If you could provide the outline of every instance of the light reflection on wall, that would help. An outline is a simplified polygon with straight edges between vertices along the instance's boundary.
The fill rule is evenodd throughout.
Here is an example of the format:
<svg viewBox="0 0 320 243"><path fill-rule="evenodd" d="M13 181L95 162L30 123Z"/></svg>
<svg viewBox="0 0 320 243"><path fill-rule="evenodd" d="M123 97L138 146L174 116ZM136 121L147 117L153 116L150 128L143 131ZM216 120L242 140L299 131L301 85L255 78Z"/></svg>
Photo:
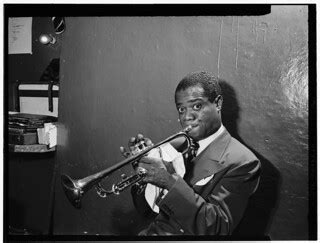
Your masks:
<svg viewBox="0 0 320 243"><path fill-rule="evenodd" d="M297 116L303 118L308 118L308 55L307 46L303 45L302 47L289 57L288 61L283 65L280 80L284 94L288 100L288 105L293 113Z"/></svg>

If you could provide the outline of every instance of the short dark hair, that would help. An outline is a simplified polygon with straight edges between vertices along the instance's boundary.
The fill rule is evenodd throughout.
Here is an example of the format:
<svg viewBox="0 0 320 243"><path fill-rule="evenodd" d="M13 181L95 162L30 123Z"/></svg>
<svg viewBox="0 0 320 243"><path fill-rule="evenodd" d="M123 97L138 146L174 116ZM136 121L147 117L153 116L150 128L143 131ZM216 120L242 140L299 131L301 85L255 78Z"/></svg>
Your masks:
<svg viewBox="0 0 320 243"><path fill-rule="evenodd" d="M218 95L222 95L221 88L219 84L218 78L211 74L211 73L204 71L197 71L199 72L194 72L189 74L182 79L179 83L176 89L175 94L176 95L178 91L185 90L190 87L198 86L202 87L204 91L204 95L207 97L210 102L214 101Z"/></svg>

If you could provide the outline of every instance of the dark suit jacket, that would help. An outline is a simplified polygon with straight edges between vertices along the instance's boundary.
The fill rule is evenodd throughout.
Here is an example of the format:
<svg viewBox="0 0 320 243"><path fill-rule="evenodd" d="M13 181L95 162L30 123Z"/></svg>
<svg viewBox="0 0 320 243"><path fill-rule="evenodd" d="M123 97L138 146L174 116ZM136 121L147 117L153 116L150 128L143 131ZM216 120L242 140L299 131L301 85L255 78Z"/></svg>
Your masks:
<svg viewBox="0 0 320 243"><path fill-rule="evenodd" d="M260 162L252 152L233 137L225 130L209 146L190 162L194 166L189 167L184 178L179 177L176 182L163 199L156 202L160 209L160 213L156 216L153 222L139 235L220 235L230 235L241 219L250 196L256 189L259 182L260 166ZM149 212L144 209L147 204L143 201L142 193L140 199L136 196L133 197L137 209L145 214ZM212 179L206 184L202 186L195 185L198 181L214 174Z"/></svg>

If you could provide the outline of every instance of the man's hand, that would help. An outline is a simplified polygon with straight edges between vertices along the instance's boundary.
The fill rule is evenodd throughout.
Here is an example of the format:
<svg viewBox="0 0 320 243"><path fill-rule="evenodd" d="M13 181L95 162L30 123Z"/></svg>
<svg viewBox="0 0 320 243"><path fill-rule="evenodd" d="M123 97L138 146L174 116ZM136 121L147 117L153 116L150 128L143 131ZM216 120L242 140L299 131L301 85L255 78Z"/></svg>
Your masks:
<svg viewBox="0 0 320 243"><path fill-rule="evenodd" d="M128 146L129 150L128 152L122 145L120 148L120 153L124 156L122 157L128 158L135 154L140 152L144 150L147 147L153 146L151 139L145 137L141 134L139 134L135 137L131 137L128 142ZM171 174L175 173L172 163L171 163L164 161L163 162L167 171ZM162 159L162 152L160 148L157 149L159 149L160 156ZM136 165L134 165L134 168L136 168Z"/></svg>
<svg viewBox="0 0 320 243"><path fill-rule="evenodd" d="M159 150L160 158L154 158L146 156L142 157L139 162L134 164L134 168L138 173L139 167L146 169L146 175L142 182L150 183L162 188L170 189L176 180L176 177L172 176L175 172L175 171L171 163L166 162L162 160L162 152L160 148L155 148ZM131 137L128 142L129 152L122 146L120 147L120 151L122 155L126 158L128 158L144 150L146 147L153 146L152 142L149 138L145 138L142 134L139 134L135 137Z"/></svg>
<svg viewBox="0 0 320 243"><path fill-rule="evenodd" d="M160 158L153 158L145 156L141 158L139 162L138 167L144 168L147 171L143 180L146 183L150 183L159 187L169 190L174 184L177 178L175 177L167 171L166 167L162 159Z"/></svg>
<svg viewBox="0 0 320 243"><path fill-rule="evenodd" d="M148 138L146 138L141 134L139 134L135 137L131 137L128 142L128 147L130 151L128 151L122 146L120 147L120 151L122 155L126 158L130 157L144 150L145 148L153 145L152 141Z"/></svg>

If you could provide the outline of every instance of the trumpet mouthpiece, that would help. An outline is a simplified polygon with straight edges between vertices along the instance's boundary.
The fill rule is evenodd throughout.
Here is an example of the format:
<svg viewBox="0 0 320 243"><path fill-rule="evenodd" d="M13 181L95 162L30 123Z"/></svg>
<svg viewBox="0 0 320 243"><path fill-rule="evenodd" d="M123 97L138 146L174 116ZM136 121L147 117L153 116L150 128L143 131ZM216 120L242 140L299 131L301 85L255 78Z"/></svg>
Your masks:
<svg viewBox="0 0 320 243"><path fill-rule="evenodd" d="M184 132L190 132L192 130L192 126L190 125L188 126L185 128L184 127Z"/></svg>

